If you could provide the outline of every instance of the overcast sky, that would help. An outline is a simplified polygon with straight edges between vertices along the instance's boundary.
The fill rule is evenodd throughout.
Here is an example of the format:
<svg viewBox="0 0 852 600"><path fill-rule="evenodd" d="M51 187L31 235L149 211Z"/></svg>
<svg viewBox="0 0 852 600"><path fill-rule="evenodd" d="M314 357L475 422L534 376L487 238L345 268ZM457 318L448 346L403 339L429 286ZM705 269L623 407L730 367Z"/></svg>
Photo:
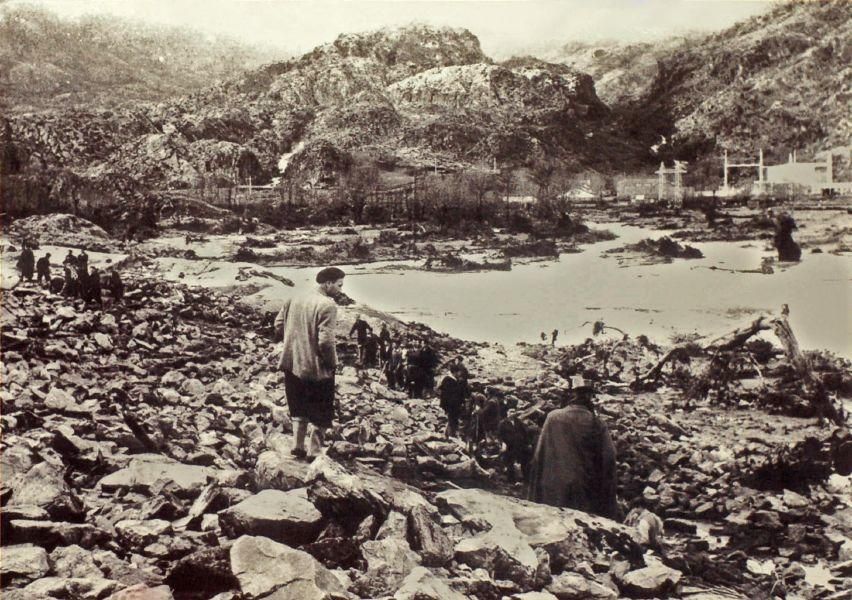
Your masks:
<svg viewBox="0 0 852 600"><path fill-rule="evenodd" d="M486 54L499 59L541 43L617 39L628 41L649 41L691 31L715 31L768 9L775 0L466 0L444 1L422 0L317 0L13 0L10 4L41 4L64 18L103 13L161 24L187 26L209 33L226 34L237 39L277 47L290 52L303 52L333 39L339 34L408 24L414 22L467 28L478 36Z"/></svg>

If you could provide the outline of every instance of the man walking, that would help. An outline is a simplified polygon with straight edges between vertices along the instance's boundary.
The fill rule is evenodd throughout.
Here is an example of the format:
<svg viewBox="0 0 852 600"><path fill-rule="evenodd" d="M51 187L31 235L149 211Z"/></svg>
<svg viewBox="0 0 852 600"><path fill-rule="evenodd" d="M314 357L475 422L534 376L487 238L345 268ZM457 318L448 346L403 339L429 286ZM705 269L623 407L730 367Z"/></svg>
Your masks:
<svg viewBox="0 0 852 600"><path fill-rule="evenodd" d="M41 285L43 281L49 286L51 281L50 272L50 260L51 254L47 253L37 261L36 265L37 283Z"/></svg>
<svg viewBox="0 0 852 600"><path fill-rule="evenodd" d="M333 297L341 292L345 274L340 268L328 267L321 270L316 277L318 287L303 295L287 300L275 320L274 327L283 339L283 348L278 367L285 372L285 390L290 414L294 424L294 446L291 452L296 458L305 458L308 453L304 447L308 423L312 424L311 455L319 454L323 446L326 429L332 425L334 414L334 377L337 361L335 342L335 332L337 317L337 306Z"/></svg>
<svg viewBox="0 0 852 600"><path fill-rule="evenodd" d="M549 413L544 423L535 452L530 477L529 500L555 506L571 508L615 519L617 511L616 495L615 450L607 427L595 413L593 401L594 389L584 384L573 388L573 397L566 406Z"/></svg>
<svg viewBox="0 0 852 600"><path fill-rule="evenodd" d="M356 314L354 322L349 334L350 339L354 333L355 334L359 352L358 359L358 363L361 368L365 367L366 342L368 333L372 333L372 328L366 321L362 320L360 314Z"/></svg>

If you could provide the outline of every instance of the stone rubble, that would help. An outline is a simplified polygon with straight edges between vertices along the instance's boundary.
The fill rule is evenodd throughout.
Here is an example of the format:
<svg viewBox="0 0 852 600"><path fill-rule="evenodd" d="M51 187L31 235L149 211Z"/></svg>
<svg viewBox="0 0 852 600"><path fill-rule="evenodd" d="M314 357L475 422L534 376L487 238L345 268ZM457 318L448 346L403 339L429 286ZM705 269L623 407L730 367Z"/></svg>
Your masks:
<svg viewBox="0 0 852 600"><path fill-rule="evenodd" d="M337 379L341 412L327 453L306 464L291 457L290 425L281 377L274 369L274 347L259 313L219 293L156 282L133 271L124 302L96 311L39 290L21 288L5 293L2 317L2 555L2 583L8 598L166 599L211 598L336 599L390 597L397 599L690 597L685 590L733 590L759 598L784 593L821 598L852 584L852 505L848 464L849 430L702 403L685 409L677 403L674 372L654 391L629 392L629 380L655 363L655 355L639 342L625 343L615 352L603 341L583 349L526 348L515 377L506 377L506 356L489 363L489 347L462 343L411 325L410 334L429 337L441 353L467 353L474 376L521 409L547 410L564 393L565 381L555 372L578 368L574 353L593 355L582 363L583 374L599 379L599 411L610 425L619 453L619 494L623 509L640 509L624 524L572 510L537 505L518 498L524 491L501 475L498 457L486 447L475 457L461 440L443 438L443 416L435 400L413 400L379 382L378 372L345 366ZM828 580L815 584L804 567L826 569Z"/></svg>

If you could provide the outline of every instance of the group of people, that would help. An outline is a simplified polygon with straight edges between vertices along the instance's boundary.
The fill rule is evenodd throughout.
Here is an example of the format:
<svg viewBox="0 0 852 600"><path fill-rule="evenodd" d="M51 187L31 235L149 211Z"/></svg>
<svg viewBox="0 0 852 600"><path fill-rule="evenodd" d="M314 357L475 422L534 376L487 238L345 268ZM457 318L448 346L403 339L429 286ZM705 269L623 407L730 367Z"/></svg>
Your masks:
<svg viewBox="0 0 852 600"><path fill-rule="evenodd" d="M393 389L405 390L411 398L422 398L434 391L435 373L439 363L438 354L427 341L395 336L388 327L386 323L382 323L379 333L375 333L371 325L357 314L349 333L349 337L355 336L358 348L357 365L361 368L378 368L383 374L389 387Z"/></svg>
<svg viewBox="0 0 852 600"><path fill-rule="evenodd" d="M464 421L467 440L475 446L484 441L499 440L503 448L502 458L508 474L512 479L519 464L528 487L528 497L533 501L580 510L609 517L616 517L615 450L607 426L597 415L594 402L595 390L584 383L574 384L564 397L563 406L547 412L537 405L522 413L506 404L497 388L485 388L485 393L471 391L468 372L461 357L455 357L446 364L447 373L438 386L440 405L447 415L446 435L455 437ZM283 343L278 366L282 370L287 403L294 426L292 456L309 461L324 450L325 433L334 421L335 372L338 364L335 336L338 309L333 297L341 292L345 275L340 268L326 267L316 275L317 288L286 301L275 319L274 326ZM372 350L366 346L373 329L358 316L349 334L359 336L359 364L369 364ZM391 356L394 352L390 331L377 335L382 348L390 347ZM309 446L307 435L309 424L312 428Z"/></svg>
<svg viewBox="0 0 852 600"><path fill-rule="evenodd" d="M85 250L81 250L76 256L70 248L62 263L63 273L62 277L51 277L51 253L46 253L36 261L31 243L25 239L22 245L22 250L17 262L17 266L22 281L32 282L34 272L36 276L36 283L47 288L54 293L59 293L70 298L79 298L88 303L103 304L102 292L104 285L100 272L97 267L89 265L89 258ZM124 284L117 269L111 269L105 284L114 301L122 300L124 293Z"/></svg>

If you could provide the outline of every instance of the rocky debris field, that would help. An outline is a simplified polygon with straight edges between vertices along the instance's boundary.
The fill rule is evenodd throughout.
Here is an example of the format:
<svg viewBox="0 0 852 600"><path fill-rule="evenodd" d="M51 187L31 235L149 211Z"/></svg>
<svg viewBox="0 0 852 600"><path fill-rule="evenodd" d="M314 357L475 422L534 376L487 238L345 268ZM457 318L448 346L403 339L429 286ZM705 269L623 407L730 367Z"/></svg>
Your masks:
<svg viewBox="0 0 852 600"><path fill-rule="evenodd" d="M463 353L478 387L487 386L527 413L542 415L565 393L566 377L578 373L598 384L600 412L610 425L619 453L619 495L624 523L523 501L523 487L504 478L497 449L486 445L474 456L463 441L443 437L444 420L436 399L418 400L386 387L375 370L344 366L336 379L340 411L327 453L308 465L290 457L290 425L280 374L274 370L274 346L261 314L220 293L147 279L145 265L128 266L125 301L98 311L22 284L4 294L2 318L2 566L2 584L7 598L390 598L415 600L456 598L779 597L843 598L852 584L852 492L848 428L763 412L760 400L772 390L796 391L777 352L767 351L760 370L766 389L754 393L752 368L735 364L704 399L685 406L680 389L703 365L701 356L672 362L636 393L629 385L658 362L662 350L645 339L595 340L564 350L535 345L510 349L461 342L417 325L391 324L413 337L428 337L444 358ZM832 394L849 397L849 363L824 359L819 376L834 383ZM343 308L338 343L344 363L351 363L353 352L346 335L352 311ZM783 401L774 411L790 412Z"/></svg>

